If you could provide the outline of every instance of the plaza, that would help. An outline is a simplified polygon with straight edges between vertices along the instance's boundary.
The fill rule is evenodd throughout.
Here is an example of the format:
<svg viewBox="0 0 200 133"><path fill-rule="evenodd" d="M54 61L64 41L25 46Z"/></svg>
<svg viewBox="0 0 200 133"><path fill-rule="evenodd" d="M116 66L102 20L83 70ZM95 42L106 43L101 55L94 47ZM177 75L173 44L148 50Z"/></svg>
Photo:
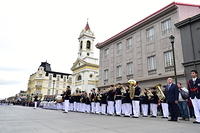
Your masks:
<svg viewBox="0 0 200 133"><path fill-rule="evenodd" d="M199 133L199 125L192 124L192 121L186 122L181 121L177 122L169 122L165 119L157 118L141 118L137 119L124 117L106 116L93 114L78 113L72 112L66 113L62 113L62 111L50 110L41 109L41 108L34 109L30 107L16 106L0 106L0 133L128 133L132 132L145 133L153 133L157 132L168 133L185 133L189 132L194 133Z"/></svg>

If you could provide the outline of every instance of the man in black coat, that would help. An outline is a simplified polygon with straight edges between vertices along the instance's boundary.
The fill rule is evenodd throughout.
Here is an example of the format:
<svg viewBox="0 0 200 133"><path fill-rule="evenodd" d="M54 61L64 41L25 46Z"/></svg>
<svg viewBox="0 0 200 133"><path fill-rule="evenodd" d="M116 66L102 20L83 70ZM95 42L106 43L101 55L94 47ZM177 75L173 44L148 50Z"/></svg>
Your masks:
<svg viewBox="0 0 200 133"><path fill-rule="evenodd" d="M167 84L166 89L167 90L166 97L168 99L166 99L169 106L169 111L171 115L171 119L168 121L177 121L178 119L179 108L178 107L178 98L179 94L178 87L177 85L173 83L173 79L172 78L168 78L167 80Z"/></svg>
<svg viewBox="0 0 200 133"><path fill-rule="evenodd" d="M198 72L196 70L192 70L191 73L192 80L191 78L188 82L188 87L190 98L192 102L193 108L194 106L194 111L196 119L197 120L192 123L199 124L200 124L200 78L198 78Z"/></svg>

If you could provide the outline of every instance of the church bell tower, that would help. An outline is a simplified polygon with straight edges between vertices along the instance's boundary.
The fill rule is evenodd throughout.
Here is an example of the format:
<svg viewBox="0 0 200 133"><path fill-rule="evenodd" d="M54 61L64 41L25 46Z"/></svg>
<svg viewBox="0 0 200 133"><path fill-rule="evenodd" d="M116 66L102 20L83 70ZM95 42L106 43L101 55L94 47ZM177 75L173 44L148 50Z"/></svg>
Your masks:
<svg viewBox="0 0 200 133"><path fill-rule="evenodd" d="M86 57L93 57L94 53L94 41L95 37L93 32L90 29L88 22L87 23L84 29L82 30L78 39L79 41L79 47L78 58L81 59L85 58Z"/></svg>

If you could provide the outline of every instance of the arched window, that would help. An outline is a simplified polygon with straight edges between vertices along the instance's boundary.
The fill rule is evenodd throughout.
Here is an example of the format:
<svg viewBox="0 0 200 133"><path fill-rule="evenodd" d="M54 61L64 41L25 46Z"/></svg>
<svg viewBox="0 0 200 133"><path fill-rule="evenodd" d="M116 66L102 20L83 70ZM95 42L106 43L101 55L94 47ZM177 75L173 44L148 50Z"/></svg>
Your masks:
<svg viewBox="0 0 200 133"><path fill-rule="evenodd" d="M91 43L88 39L87 43L87 47L86 45L87 49L89 49L91 48Z"/></svg>
<svg viewBox="0 0 200 133"><path fill-rule="evenodd" d="M81 75L78 75L77 79L78 81L82 80L82 79Z"/></svg>
<svg viewBox="0 0 200 133"><path fill-rule="evenodd" d="M82 49L82 42L83 44L82 40L80 44L80 49Z"/></svg>

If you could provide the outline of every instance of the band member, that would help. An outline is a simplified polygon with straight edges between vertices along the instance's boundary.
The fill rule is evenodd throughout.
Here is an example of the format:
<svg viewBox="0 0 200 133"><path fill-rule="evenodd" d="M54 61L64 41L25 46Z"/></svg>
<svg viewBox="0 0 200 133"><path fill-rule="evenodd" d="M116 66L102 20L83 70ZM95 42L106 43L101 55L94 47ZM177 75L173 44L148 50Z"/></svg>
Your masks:
<svg viewBox="0 0 200 133"><path fill-rule="evenodd" d="M156 92L156 88L154 87L152 87L151 90L152 94L153 94L150 99L150 110L152 114L151 115L152 119L153 118L157 117L157 113L158 101L159 100Z"/></svg>
<svg viewBox="0 0 200 133"><path fill-rule="evenodd" d="M86 96L84 91L82 91L80 97L81 95L80 102L80 112L85 112L85 106L86 100Z"/></svg>
<svg viewBox="0 0 200 133"><path fill-rule="evenodd" d="M74 96L72 94L69 99L69 109L70 111L74 111Z"/></svg>
<svg viewBox="0 0 200 133"><path fill-rule="evenodd" d="M138 82L136 82L135 88L135 92L134 96L132 100L133 113L133 117L135 118L138 118L140 115L140 97L141 89L138 85Z"/></svg>
<svg viewBox="0 0 200 133"><path fill-rule="evenodd" d="M123 113L125 117L130 117L132 113L131 98L130 97L129 86L125 86L125 87L122 94L122 115Z"/></svg>
<svg viewBox="0 0 200 133"><path fill-rule="evenodd" d="M90 110L91 106L90 96L90 92L89 95L85 92L86 99L85 104L85 109L86 113L90 113L91 109Z"/></svg>
<svg viewBox="0 0 200 133"><path fill-rule="evenodd" d="M118 84L115 91L115 105L116 115L120 116L121 115L122 107L122 94L121 89L122 91L122 86L119 82Z"/></svg>
<svg viewBox="0 0 200 133"><path fill-rule="evenodd" d="M94 87L91 91L90 100L91 98L91 109L92 107L91 112L91 113L95 113L95 99L96 95Z"/></svg>
<svg viewBox="0 0 200 133"><path fill-rule="evenodd" d="M100 103L101 98L100 100L100 90L98 88L97 93L95 99L95 107L96 105L95 109L95 113L100 114L101 110Z"/></svg>
<svg viewBox="0 0 200 133"><path fill-rule="evenodd" d="M78 90L77 99L77 111L80 112L81 112L81 100L80 102L81 98L81 90Z"/></svg>
<svg viewBox="0 0 200 133"><path fill-rule="evenodd" d="M167 92L166 86L163 86L163 92L165 96L165 98L162 102L161 100L161 104L163 116L162 118L164 118L168 119L169 115L169 111L168 104L166 100Z"/></svg>
<svg viewBox="0 0 200 133"><path fill-rule="evenodd" d="M74 102L74 110L75 112L78 111L78 103L77 105L78 99L78 91L80 90L76 89L75 93L73 94Z"/></svg>
<svg viewBox="0 0 200 133"><path fill-rule="evenodd" d="M167 81L167 100L169 107L169 111L171 115L171 119L168 121L177 121L178 119L177 120L178 116L178 109L179 111L178 104L178 96L179 94L178 87L177 85L173 83L173 79L172 78L168 78Z"/></svg>
<svg viewBox="0 0 200 133"><path fill-rule="evenodd" d="M71 95L71 91L70 86L67 86L67 88L65 92L64 93L64 113L67 113L69 110L69 99Z"/></svg>
<svg viewBox="0 0 200 133"><path fill-rule="evenodd" d="M192 123L199 124L200 124L200 78L198 78L198 72L196 70L192 70L191 72L191 76L192 80L191 78L188 83L189 95L192 102L192 104L194 108L194 112L196 119L197 120Z"/></svg>
<svg viewBox="0 0 200 133"><path fill-rule="evenodd" d="M107 91L105 89L101 91L103 92L100 93L100 97L101 109L101 114L105 115L106 113L107 99Z"/></svg>
<svg viewBox="0 0 200 133"><path fill-rule="evenodd" d="M38 108L37 107L38 101L38 94L34 96L34 109Z"/></svg>
<svg viewBox="0 0 200 133"><path fill-rule="evenodd" d="M142 111L143 117L147 117L148 115L148 109L149 103L149 99L147 91L149 91L148 88L146 89L142 89L140 96L141 109Z"/></svg>
<svg viewBox="0 0 200 133"><path fill-rule="evenodd" d="M114 89L114 85L111 85L110 89L109 87L108 96L107 98L108 102L107 111L108 115L113 115L114 113L114 96L115 94Z"/></svg>

